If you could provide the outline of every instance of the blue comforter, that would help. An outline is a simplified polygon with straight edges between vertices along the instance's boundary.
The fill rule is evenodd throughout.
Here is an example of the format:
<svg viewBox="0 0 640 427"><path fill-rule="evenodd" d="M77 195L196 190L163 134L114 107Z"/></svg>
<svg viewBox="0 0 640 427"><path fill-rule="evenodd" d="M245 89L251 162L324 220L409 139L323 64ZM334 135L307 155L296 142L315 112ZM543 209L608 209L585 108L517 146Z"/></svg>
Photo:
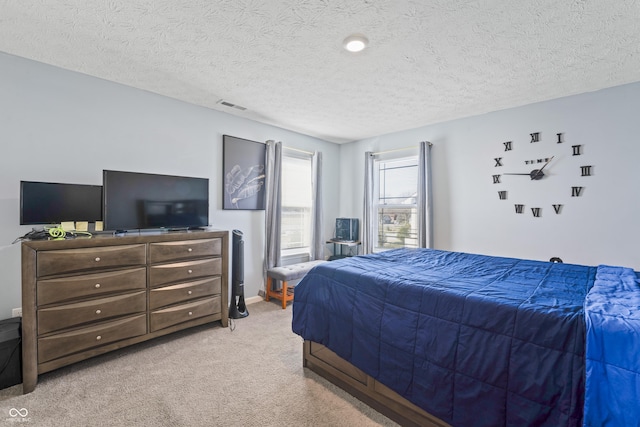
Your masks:
<svg viewBox="0 0 640 427"><path fill-rule="evenodd" d="M627 268L599 266L595 283L585 302L585 313L587 328L586 351L585 425L590 427L613 426L640 426L640 293L639 274Z"/></svg>
<svg viewBox="0 0 640 427"><path fill-rule="evenodd" d="M343 358L428 412L455 426L581 426L583 421L585 374L585 328L584 307L585 297L594 283L597 268L593 267L505 258L423 249L412 250L402 249L376 254L342 259L317 266L295 287L292 330L306 339L323 344Z"/></svg>

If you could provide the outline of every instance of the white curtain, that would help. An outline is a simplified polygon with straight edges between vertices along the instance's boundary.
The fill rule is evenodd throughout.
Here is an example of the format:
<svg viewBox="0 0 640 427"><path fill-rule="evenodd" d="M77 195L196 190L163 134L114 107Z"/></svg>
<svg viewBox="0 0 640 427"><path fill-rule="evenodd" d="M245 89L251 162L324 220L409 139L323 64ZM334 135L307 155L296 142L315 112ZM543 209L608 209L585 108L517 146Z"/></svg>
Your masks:
<svg viewBox="0 0 640 427"><path fill-rule="evenodd" d="M313 260L320 260L324 259L324 248L325 246L323 228L323 210L322 185L322 152L314 152L312 159L312 232L310 258Z"/></svg>
<svg viewBox="0 0 640 427"><path fill-rule="evenodd" d="M433 248L433 230L432 207L431 163L431 143L427 141L422 141L419 146L418 173L418 191L417 195L418 225L418 246L422 248Z"/></svg>
<svg viewBox="0 0 640 427"><path fill-rule="evenodd" d="M361 228L362 238L362 246L363 254L368 254L373 252L375 238L374 234L375 226L375 222L377 217L374 211L375 200L374 189L374 156L373 152L365 152L365 169L364 192L364 200L363 219Z"/></svg>
<svg viewBox="0 0 640 427"><path fill-rule="evenodd" d="M282 145L280 141L270 140L266 142L265 201L265 225L266 237L265 241L266 245L263 271L263 275L266 285L266 273L268 269L281 265L281 194L282 152Z"/></svg>

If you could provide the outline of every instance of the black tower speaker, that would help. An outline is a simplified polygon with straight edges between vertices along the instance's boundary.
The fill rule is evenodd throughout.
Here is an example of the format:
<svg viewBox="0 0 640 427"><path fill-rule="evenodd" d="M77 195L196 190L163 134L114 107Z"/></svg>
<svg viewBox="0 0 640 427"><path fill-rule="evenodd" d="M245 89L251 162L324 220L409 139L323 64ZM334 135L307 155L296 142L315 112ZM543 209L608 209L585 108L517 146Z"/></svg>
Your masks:
<svg viewBox="0 0 640 427"><path fill-rule="evenodd" d="M229 317L233 319L243 318L249 316L244 299L244 248L243 233L239 230L232 230L232 284L231 303L229 309Z"/></svg>

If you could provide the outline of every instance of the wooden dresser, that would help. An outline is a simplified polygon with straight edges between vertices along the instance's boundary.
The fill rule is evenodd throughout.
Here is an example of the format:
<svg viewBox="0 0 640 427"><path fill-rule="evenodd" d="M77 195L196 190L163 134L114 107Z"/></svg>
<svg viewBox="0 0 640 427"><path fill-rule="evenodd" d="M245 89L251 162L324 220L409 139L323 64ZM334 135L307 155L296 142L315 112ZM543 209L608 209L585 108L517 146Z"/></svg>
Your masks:
<svg viewBox="0 0 640 427"><path fill-rule="evenodd" d="M22 292L23 388L25 394L30 392L36 387L38 375L88 358L183 329L219 320L225 328L228 323L228 231L197 231L170 233L145 233L120 237L104 236L66 240L30 241L22 242Z"/></svg>

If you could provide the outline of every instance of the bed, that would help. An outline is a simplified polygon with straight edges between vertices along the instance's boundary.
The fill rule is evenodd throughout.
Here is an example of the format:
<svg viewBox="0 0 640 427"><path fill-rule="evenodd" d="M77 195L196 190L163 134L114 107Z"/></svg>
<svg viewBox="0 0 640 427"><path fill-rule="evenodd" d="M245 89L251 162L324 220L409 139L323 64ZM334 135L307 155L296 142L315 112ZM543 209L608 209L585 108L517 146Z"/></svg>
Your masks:
<svg viewBox="0 0 640 427"><path fill-rule="evenodd" d="M640 275L627 267L583 266L425 249L399 249L376 254L341 259L317 266L295 287L292 330L304 339L304 364L403 425L463 426L532 425L567 426L634 425L640 417L636 402L640 386L640 343Z"/></svg>

